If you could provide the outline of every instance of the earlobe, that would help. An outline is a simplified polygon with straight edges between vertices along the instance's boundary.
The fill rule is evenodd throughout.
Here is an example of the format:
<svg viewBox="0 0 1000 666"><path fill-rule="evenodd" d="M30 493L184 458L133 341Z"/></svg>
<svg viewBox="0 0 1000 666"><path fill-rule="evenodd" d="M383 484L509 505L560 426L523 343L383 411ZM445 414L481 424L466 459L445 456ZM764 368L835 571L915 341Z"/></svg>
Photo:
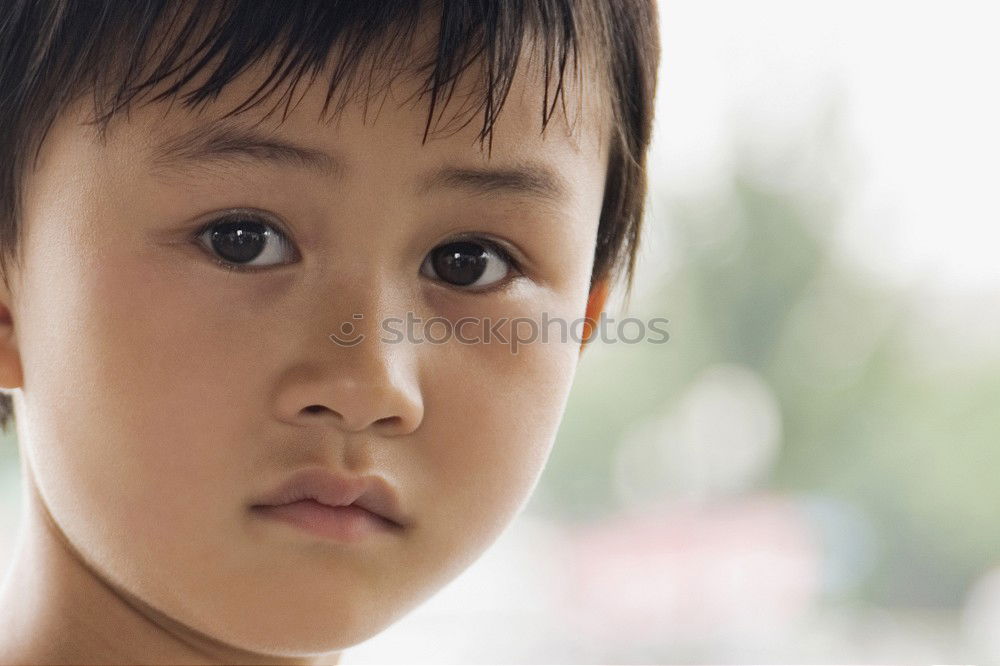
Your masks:
<svg viewBox="0 0 1000 666"><path fill-rule="evenodd" d="M583 340L580 346L580 351L581 355L588 343L592 340L595 329L599 322L600 316L604 309L609 290L608 278L604 278L595 282L590 292L587 303L585 315L585 321L583 335Z"/></svg>
<svg viewBox="0 0 1000 666"><path fill-rule="evenodd" d="M11 307L11 300L9 291L0 279L0 388L9 389L20 388L23 384L23 371L18 347L14 330L14 322Z"/></svg>

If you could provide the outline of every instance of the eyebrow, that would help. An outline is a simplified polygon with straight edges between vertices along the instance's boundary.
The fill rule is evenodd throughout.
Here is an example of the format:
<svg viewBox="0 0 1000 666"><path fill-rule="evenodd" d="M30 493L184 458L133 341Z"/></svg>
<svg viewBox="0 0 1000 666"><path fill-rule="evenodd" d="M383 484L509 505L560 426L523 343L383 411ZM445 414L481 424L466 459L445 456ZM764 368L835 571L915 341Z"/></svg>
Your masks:
<svg viewBox="0 0 1000 666"><path fill-rule="evenodd" d="M289 167L311 171L321 176L337 180L344 179L348 169L346 162L335 154L291 142L280 137L246 127L221 123L209 123L195 128L154 147L152 160L155 171L183 173L190 166L238 162L246 160L274 167ZM465 191L473 195L512 194L549 202L562 202L568 198L568 186L555 170L543 163L530 161L503 167L470 167L445 165L419 177L415 184L415 191L420 194L442 189Z"/></svg>

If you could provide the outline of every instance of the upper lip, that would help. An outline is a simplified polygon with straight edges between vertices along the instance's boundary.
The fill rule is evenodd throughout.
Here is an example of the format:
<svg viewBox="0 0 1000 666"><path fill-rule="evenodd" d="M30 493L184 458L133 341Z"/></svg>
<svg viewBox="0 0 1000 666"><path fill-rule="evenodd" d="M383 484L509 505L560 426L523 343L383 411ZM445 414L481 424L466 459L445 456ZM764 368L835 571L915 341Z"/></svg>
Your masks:
<svg viewBox="0 0 1000 666"><path fill-rule="evenodd" d="M254 506L275 506L287 504L305 499L311 499L331 507L354 505L382 517L400 527L406 526L409 522L401 510L397 496L391 485L384 479L376 475L360 476L351 476L335 473L322 468L310 468L296 473L282 484L253 503Z"/></svg>

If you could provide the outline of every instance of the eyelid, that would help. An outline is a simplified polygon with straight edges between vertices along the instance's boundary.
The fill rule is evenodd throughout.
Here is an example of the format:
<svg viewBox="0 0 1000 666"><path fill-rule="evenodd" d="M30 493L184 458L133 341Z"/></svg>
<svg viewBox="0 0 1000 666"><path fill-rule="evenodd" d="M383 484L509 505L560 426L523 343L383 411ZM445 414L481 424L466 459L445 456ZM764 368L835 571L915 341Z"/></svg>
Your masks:
<svg viewBox="0 0 1000 666"><path fill-rule="evenodd" d="M277 217L263 210L252 208L230 208L208 214L204 223L198 226L191 238L196 238L213 226L228 219L242 215L255 219L272 227L290 241L293 237L284 223Z"/></svg>
<svg viewBox="0 0 1000 666"><path fill-rule="evenodd" d="M464 232L444 238L432 247L436 248L452 242L469 241L479 242L500 253L511 265L517 272L523 272L524 261L523 255L517 247L490 234L479 232Z"/></svg>

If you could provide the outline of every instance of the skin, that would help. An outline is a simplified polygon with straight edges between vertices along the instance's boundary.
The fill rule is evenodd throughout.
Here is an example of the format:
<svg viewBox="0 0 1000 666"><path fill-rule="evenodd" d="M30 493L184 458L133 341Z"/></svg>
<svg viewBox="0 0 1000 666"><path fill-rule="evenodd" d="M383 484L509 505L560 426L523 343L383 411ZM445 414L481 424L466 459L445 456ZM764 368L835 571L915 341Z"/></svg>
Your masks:
<svg viewBox="0 0 1000 666"><path fill-rule="evenodd" d="M416 83L403 77L394 84L376 119L351 103L332 125L319 120L327 80L296 90L303 98L282 123L280 114L259 126L297 143L344 155L350 166L340 181L301 169L243 161L164 174L151 167L156 144L225 113L255 89L267 67L248 71L198 113L158 102L116 119L104 146L80 123L88 107L82 102L62 113L44 143L39 167L26 179L23 260L0 297L0 384L14 395L26 506L18 546L0 596L0 660L4 663L338 663L341 651L378 633L453 579L491 545L527 501L549 456L583 346L571 338L511 347L500 343L392 344L380 340L375 322L410 311L428 317L597 317L605 304L606 284L588 291L605 175L608 141L597 111L569 80L567 100L585 99L572 124L559 114L540 136L541 73L522 67L496 127L490 159L475 140L480 121L421 145L427 106L407 102ZM298 470L311 466L387 479L411 523L401 532L347 545L252 516L249 504ZM221 268L191 234L236 206L269 214L299 254L288 263L241 273ZM566 199L542 202L520 195L443 190L421 195L411 189L417 175L443 164L503 166L528 157L545 162L567 181ZM420 274L427 252L459 233L483 234L519 249L523 270L503 286L476 292ZM334 344L328 336L361 312L366 341L351 348ZM262 118L267 104L237 117L248 125Z"/></svg>

